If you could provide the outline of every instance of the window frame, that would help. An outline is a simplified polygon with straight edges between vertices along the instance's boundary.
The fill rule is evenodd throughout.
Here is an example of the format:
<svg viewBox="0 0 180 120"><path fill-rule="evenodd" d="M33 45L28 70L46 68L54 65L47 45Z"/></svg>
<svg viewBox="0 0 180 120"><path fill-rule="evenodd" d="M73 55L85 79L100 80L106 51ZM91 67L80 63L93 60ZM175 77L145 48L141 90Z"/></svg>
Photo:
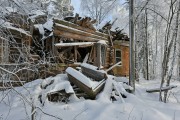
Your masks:
<svg viewBox="0 0 180 120"><path fill-rule="evenodd" d="M120 49L115 49L115 59L115 64L118 63L120 61L116 62L118 61L116 59L119 58L120 58L121 64L117 65L118 66L122 66L122 50ZM120 55L121 56L117 57L117 53L116 52L119 51L120 51Z"/></svg>

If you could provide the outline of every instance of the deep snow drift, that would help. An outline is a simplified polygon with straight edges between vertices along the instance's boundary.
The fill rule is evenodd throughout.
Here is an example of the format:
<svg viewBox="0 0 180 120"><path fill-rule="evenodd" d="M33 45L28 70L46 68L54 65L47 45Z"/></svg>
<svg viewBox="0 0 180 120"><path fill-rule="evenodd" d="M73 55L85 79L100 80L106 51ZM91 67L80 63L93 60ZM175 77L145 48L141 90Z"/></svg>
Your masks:
<svg viewBox="0 0 180 120"><path fill-rule="evenodd" d="M126 78L115 78L115 80L113 76L108 76L104 89L96 98L96 100L89 100L82 98L77 98L74 93L74 91L69 83L68 78L66 74L60 74L55 77L50 77L46 79L39 79L32 82L26 84L22 87L18 87L13 89L0 92L0 120L20 120L31 119L31 114L35 112L35 120L55 120L59 119L68 120L179 120L180 116L180 106L179 102L180 98L180 82L172 81L172 85L177 85L178 87L171 90L169 96L168 103L163 103L158 101L158 93L147 93L145 92L147 88L154 88L159 87L160 83L158 80L149 80L151 81L142 80L138 83L136 83L136 90L135 95L126 92L124 88L128 87L121 82L118 81L126 81ZM73 94L71 95L67 104L62 102L56 103L48 101L46 95L50 92L64 89ZM108 97L115 93L112 92L113 85L117 91L115 92L125 94L126 98L119 97L114 101ZM41 88L53 80L54 82L45 89ZM39 100L39 95L41 95L42 101ZM34 109L31 108L33 103Z"/></svg>

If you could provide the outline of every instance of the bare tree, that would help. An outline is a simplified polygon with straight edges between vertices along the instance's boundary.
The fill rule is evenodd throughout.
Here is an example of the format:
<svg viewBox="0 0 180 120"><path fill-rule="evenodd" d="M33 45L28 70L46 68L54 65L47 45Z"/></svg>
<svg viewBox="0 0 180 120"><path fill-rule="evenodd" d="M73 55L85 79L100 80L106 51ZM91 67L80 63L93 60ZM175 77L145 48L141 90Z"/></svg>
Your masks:
<svg viewBox="0 0 180 120"><path fill-rule="evenodd" d="M85 12L87 16L88 15L92 18L97 20L97 25L101 23L109 14L112 9L117 5L118 0L81 0L81 7L84 12L84 14Z"/></svg>
<svg viewBox="0 0 180 120"><path fill-rule="evenodd" d="M172 74L174 66L176 54L178 32L179 21L180 7L180 2L179 2L176 0L171 0L169 15L168 17L169 23L167 23L166 33L165 40L164 56L162 66L163 71L162 72L162 77L160 89L162 88L165 81L166 79L166 86L168 86L170 85L170 81L172 77ZM167 100L167 92L169 91L165 91L164 93L164 97L163 101L166 102ZM160 101L162 101L162 93L160 90ZM172 52L172 58L171 63L169 63L170 61L170 56ZM167 65L169 64L172 66ZM172 26L173 23L173 28ZM174 18L174 22L173 20ZM174 50L173 48L174 46Z"/></svg>

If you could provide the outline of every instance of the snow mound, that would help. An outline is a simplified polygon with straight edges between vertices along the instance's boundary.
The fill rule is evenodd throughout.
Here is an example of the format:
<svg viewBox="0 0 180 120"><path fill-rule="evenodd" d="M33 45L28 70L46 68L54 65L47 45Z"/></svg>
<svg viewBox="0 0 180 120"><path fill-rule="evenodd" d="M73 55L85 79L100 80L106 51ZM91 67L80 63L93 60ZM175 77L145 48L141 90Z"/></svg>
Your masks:
<svg viewBox="0 0 180 120"><path fill-rule="evenodd" d="M48 120L60 118L64 120L70 120L74 119L79 120L178 120L180 117L180 105L170 93L169 103L163 103L158 101L158 93L147 93L146 90L147 88L151 88L159 86L160 81L156 80L157 81L141 81L140 79L140 83L136 83L136 90L135 94L131 94L126 91L122 80L126 78L117 78L121 81L114 80L114 76L108 76L104 89L97 97L95 100L82 99L80 98L77 100L74 94L70 97L71 101L65 104L61 102L57 103L49 102L46 97L41 97L45 103L44 105L38 103L39 99L39 95L46 95L50 92L58 90L64 89L68 92L73 92L69 82L66 74L60 74L54 77L48 77L50 78L36 80L26 84L23 86L4 91L0 91L0 118L10 120L31 119L32 109L32 102L35 107L35 116L37 120L41 119ZM179 99L180 83L179 81L175 81L171 84L179 86L171 91L176 98ZM112 100L116 98L116 101Z"/></svg>

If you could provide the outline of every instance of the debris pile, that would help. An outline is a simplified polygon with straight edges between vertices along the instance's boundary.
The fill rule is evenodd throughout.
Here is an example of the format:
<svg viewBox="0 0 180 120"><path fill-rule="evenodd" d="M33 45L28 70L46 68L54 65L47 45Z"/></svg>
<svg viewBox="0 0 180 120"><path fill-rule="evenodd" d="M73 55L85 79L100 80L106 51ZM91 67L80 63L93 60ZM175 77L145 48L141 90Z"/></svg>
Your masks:
<svg viewBox="0 0 180 120"><path fill-rule="evenodd" d="M115 19L111 24L111 21L107 22L102 28L103 29L99 29L100 32L108 34L111 36L113 41L118 40L130 41L129 40L129 38L127 34L123 33L123 29L119 29L119 27L115 28L115 30L111 30L111 29L113 25L116 21L118 19Z"/></svg>
<svg viewBox="0 0 180 120"><path fill-rule="evenodd" d="M59 76L55 77L50 77L44 80L41 85L42 92L39 95L39 101L43 104L44 104L47 97L48 101L55 102L62 102L66 103L70 101L72 99L78 99L84 97L82 98L89 99L96 99L98 94L102 91L102 94L108 94L102 96L108 96L108 98L112 101L119 101L124 102L123 98L126 98L126 90L131 90L132 88L131 87L127 85L128 81L126 78L126 80L122 80L124 79L109 75L104 71L102 70L97 70L97 67L93 66L89 64L84 63L82 64L81 65L81 70L77 70L73 68L69 67L65 70L67 74L60 74Z"/></svg>
<svg viewBox="0 0 180 120"><path fill-rule="evenodd" d="M96 31L95 27L92 25L95 24L97 21L95 19L93 20L89 17L87 17L83 18L79 16L80 15L76 13L75 17L67 17L63 19L67 21L68 21L83 27L86 28L90 29L94 31Z"/></svg>

